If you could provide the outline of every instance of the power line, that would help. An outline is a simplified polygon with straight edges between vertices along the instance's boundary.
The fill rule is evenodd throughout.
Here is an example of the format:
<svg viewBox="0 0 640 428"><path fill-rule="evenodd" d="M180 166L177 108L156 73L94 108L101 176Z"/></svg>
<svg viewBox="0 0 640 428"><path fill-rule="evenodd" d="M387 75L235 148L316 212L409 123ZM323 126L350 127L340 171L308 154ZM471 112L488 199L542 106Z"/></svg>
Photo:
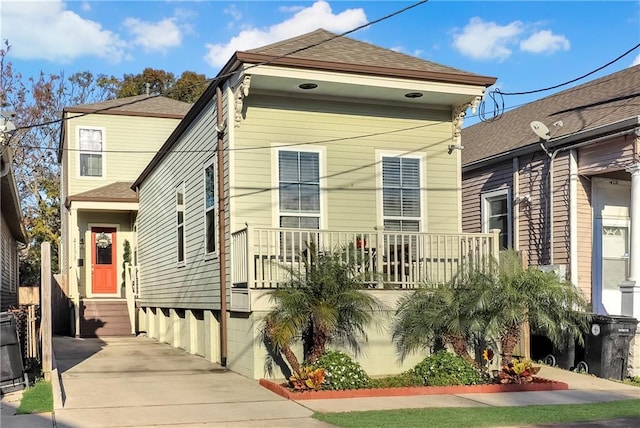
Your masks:
<svg viewBox="0 0 640 428"><path fill-rule="evenodd" d="M268 65L278 60L289 56L318 46L328 42L345 36L396 16L428 2L430 0L421 0L417 2L359 26L355 28L310 45L302 47L262 62L259 62L245 68L245 70L261 66ZM168 91L164 94L155 94L145 98L127 103L101 109L90 112L82 113L72 118L77 118L110 110L124 106L138 103L150 98L163 96L171 91ZM16 127L15 131L24 130L60 123L69 119L61 118L37 124ZM183 90L203 84L211 84L233 75L233 72L229 72L190 86L183 88Z"/></svg>

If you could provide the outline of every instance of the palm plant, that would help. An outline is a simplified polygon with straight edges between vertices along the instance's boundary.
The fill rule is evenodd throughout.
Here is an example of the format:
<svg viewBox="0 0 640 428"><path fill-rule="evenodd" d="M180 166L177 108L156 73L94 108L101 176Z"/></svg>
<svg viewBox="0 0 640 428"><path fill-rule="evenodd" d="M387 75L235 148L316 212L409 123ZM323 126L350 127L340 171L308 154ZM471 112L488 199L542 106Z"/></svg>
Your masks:
<svg viewBox="0 0 640 428"><path fill-rule="evenodd" d="M479 296L486 288L487 278L482 272L469 269L459 273L454 279L446 283L432 286L426 285L400 299L393 328L393 340L401 359L405 358L409 353L428 348L437 341L450 346L456 354L468 360L474 361L468 351L468 345L484 335L485 326L481 314L482 308L479 304Z"/></svg>
<svg viewBox="0 0 640 428"><path fill-rule="evenodd" d="M300 364L291 347L295 341L301 340L303 345L304 359L307 363L314 363L324 352L327 344L332 343L350 348L357 354L360 350L360 341L367 341L366 327L373 319L375 313L380 307L379 301L363 290L363 280L357 271L355 261L345 257L339 251L319 255L312 245L301 255L304 266L303 271L287 268L290 279L279 287L271 292L269 296L274 307L265 317L262 324L262 331L276 352L282 353L294 372L299 372Z"/></svg>
<svg viewBox="0 0 640 428"><path fill-rule="evenodd" d="M546 335L555 346L563 345L565 340L576 338L583 345L583 333L587 330L589 322L588 305L578 290L569 282L562 281L555 273L542 271L533 267L524 269L516 252L510 251L504 253L499 264L494 272L495 286L491 296L486 296L482 301L487 319L487 329L498 337L501 343L502 363L506 364L511 361L513 352L522 332L522 326L528 323L535 329Z"/></svg>

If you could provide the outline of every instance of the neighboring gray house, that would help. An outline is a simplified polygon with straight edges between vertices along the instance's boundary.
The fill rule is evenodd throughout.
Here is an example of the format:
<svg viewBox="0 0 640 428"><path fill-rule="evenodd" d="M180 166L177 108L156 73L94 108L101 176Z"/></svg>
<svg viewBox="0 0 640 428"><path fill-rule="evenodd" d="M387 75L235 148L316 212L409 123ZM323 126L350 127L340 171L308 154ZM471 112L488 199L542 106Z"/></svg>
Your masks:
<svg viewBox="0 0 640 428"><path fill-rule="evenodd" d="M321 251L350 248L361 256L359 269L371 278L370 291L387 303L392 315L396 300L423 281L448 279L469 256L497 255L496 234L461 234L460 151L449 147L457 146L464 113L479 101L486 88L495 82L495 78L473 74L319 30L284 41L233 55L214 82L192 108L134 184L140 198L137 221L140 327L152 337L215 361L251 378L264 377L267 351L258 341L261 317L271 308L267 293L288 277L284 266L302 270L301 252L310 241ZM357 359L370 374L396 373L416 363L423 355L413 355L400 365L387 330L371 327L368 347Z"/></svg>
<svg viewBox="0 0 640 428"><path fill-rule="evenodd" d="M578 86L559 92L505 113L499 120L475 125L463 130L463 231L479 232L494 228L501 229L501 246L523 251L530 265L552 265L582 291L597 313L640 317L640 64ZM636 336L635 372L640 375L640 336ZM542 136L535 134L531 122Z"/></svg>
<svg viewBox="0 0 640 428"><path fill-rule="evenodd" d="M0 204L1 208L0 225L0 311L5 311L11 306L18 305L19 269L19 252L20 244L25 245L27 241L26 234L22 218L22 214L18 192L12 169L12 160L7 147L1 147L2 152L0 158Z"/></svg>

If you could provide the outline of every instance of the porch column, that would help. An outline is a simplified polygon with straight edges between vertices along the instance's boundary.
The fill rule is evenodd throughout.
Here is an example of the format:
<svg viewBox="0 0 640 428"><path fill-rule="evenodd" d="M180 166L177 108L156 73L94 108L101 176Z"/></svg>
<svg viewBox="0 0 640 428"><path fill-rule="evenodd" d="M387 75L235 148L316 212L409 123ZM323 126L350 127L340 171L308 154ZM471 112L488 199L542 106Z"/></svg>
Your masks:
<svg viewBox="0 0 640 428"><path fill-rule="evenodd" d="M625 169L631 174L630 230L629 273L627 280L620 285L622 297L622 314L635 317L640 320L640 163L637 163Z"/></svg>
<svg viewBox="0 0 640 428"><path fill-rule="evenodd" d="M80 336L80 314L79 277L78 259L82 257L80 239L83 238L79 233L78 224L78 210L73 208L69 210L69 225L67 243L70 247L68 253L69 260L67 261L69 268L68 278L69 284L69 294L74 306L74 335Z"/></svg>

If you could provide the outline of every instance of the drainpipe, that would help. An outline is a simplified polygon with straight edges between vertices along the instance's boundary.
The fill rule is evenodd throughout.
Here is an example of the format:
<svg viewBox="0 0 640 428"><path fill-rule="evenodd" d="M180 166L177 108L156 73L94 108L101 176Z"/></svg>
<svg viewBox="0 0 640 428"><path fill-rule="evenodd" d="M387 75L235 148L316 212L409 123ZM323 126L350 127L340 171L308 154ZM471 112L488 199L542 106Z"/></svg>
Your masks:
<svg viewBox="0 0 640 428"><path fill-rule="evenodd" d="M221 365L226 368L227 362L227 323L226 268L226 227L225 223L226 215L224 185L224 169L223 149L224 139L224 122L222 106L222 91L218 85L216 88L216 106L217 120L215 129L217 133L217 146L216 150L217 156L218 205L220 248L219 247L220 296L220 309L221 311L220 326Z"/></svg>

